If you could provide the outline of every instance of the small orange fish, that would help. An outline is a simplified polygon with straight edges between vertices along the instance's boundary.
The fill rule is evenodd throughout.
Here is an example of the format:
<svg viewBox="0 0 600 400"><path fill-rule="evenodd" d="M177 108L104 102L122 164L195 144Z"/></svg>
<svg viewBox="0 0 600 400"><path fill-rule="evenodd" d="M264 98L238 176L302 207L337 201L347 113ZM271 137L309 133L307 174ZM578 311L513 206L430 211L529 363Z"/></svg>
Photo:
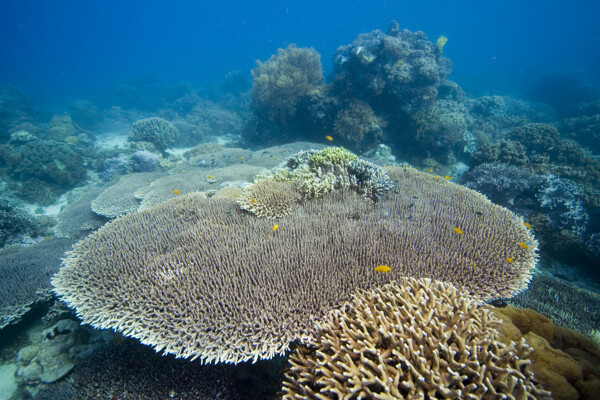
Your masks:
<svg viewBox="0 0 600 400"><path fill-rule="evenodd" d="M240 156L240 158L242 161L245 157L244 156Z"/></svg>
<svg viewBox="0 0 600 400"><path fill-rule="evenodd" d="M525 222L523 223L526 228L529 229L531 228L531 225L529 223Z"/></svg>
<svg viewBox="0 0 600 400"><path fill-rule="evenodd" d="M275 224L272 229L273 233L274 232L279 228L279 225Z"/></svg>
<svg viewBox="0 0 600 400"><path fill-rule="evenodd" d="M428 169L428 172L432 173L434 170L432 169Z"/></svg>
<svg viewBox="0 0 600 400"><path fill-rule="evenodd" d="M433 177L434 179L439 180L440 178L440 177L436 175L436 176Z"/></svg>
<svg viewBox="0 0 600 400"><path fill-rule="evenodd" d="M453 228L456 233L460 235L464 234L463 233L463 232L460 228L456 227Z"/></svg>
<svg viewBox="0 0 600 400"><path fill-rule="evenodd" d="M508 257L505 261L507 263L511 263L515 260L511 257Z"/></svg>
<svg viewBox="0 0 600 400"><path fill-rule="evenodd" d="M522 242L521 243L520 241L519 246L524 249L528 249L529 247L528 245Z"/></svg>
<svg viewBox="0 0 600 400"><path fill-rule="evenodd" d="M255 198L251 198L250 202L251 201L253 203L257 203L257 200Z"/></svg>
<svg viewBox="0 0 600 400"><path fill-rule="evenodd" d="M324 137L329 141L333 141L333 138L331 136L328 135Z"/></svg>
<svg viewBox="0 0 600 400"><path fill-rule="evenodd" d="M448 175L444 175L444 179L449 180L451 180L451 177Z"/></svg>
<svg viewBox="0 0 600 400"><path fill-rule="evenodd" d="M380 265L376 267L375 266L375 271L380 272L388 273L391 269L389 266L385 265Z"/></svg>
<svg viewBox="0 0 600 400"><path fill-rule="evenodd" d="M179 195L180 194L179 190L175 189L174 191L173 189L173 193L176 195Z"/></svg>
<svg viewBox="0 0 600 400"><path fill-rule="evenodd" d="M212 180L213 178L214 180L214 176L210 175L208 175L207 178Z"/></svg>

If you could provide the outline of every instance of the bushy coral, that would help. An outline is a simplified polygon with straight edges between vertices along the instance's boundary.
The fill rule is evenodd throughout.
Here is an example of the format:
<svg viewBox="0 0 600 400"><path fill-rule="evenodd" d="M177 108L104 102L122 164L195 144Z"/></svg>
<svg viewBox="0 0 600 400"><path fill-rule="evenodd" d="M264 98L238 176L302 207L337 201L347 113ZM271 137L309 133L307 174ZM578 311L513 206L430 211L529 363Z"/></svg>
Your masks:
<svg viewBox="0 0 600 400"><path fill-rule="evenodd" d="M399 111L412 112L431 104L437 96L437 88L442 80L450 73L450 61L442 56L442 50L428 40L423 32L400 31L397 23L392 22L387 34L377 30L366 34L361 34L349 45L339 47L334 57L334 92L346 98L357 98L390 111L394 110Z"/></svg>
<svg viewBox="0 0 600 400"><path fill-rule="evenodd" d="M131 131L127 139L132 142L149 142L155 145L157 149L163 151L175 142L178 135L176 128L168 121L162 118L155 117L138 120L134 123Z"/></svg>
<svg viewBox="0 0 600 400"><path fill-rule="evenodd" d="M339 108L335 117L333 130L337 138L339 138L349 146L354 149L362 149L366 147L370 147L382 138L383 134L382 128L386 125L384 121L376 116L368 103L360 100L351 100Z"/></svg>
<svg viewBox="0 0 600 400"><path fill-rule="evenodd" d="M251 105L259 126L268 125L279 127L279 134L284 134L283 130L296 130L301 122L300 116L307 112L308 106L304 104L314 93L322 89L323 82L322 69L319 55L313 48L298 48L294 44L285 49L281 49L266 62L257 62L257 66L252 72L253 77L252 96ZM247 138L251 140L262 139L276 139L276 137L266 138L259 128L245 131Z"/></svg>
<svg viewBox="0 0 600 400"><path fill-rule="evenodd" d="M44 138L60 141L65 141L69 138L74 137L77 135L79 129L73 122L70 116L66 115L54 115L48 125L48 127L44 133Z"/></svg>

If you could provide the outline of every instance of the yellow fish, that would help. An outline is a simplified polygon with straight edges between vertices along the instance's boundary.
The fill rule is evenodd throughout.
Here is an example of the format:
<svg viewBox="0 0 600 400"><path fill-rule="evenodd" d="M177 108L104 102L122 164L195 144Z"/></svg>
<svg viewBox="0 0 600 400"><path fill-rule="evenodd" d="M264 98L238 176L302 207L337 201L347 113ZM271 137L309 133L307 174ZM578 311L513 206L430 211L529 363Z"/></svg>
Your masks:
<svg viewBox="0 0 600 400"><path fill-rule="evenodd" d="M184 173L188 172L185 170L180 171L183 173Z"/></svg>
<svg viewBox="0 0 600 400"><path fill-rule="evenodd" d="M179 190L175 189L174 191L173 189L173 193L176 195L179 195L180 194Z"/></svg>
<svg viewBox="0 0 600 400"><path fill-rule="evenodd" d="M523 223L526 228L529 229L531 228L531 225L529 223L525 222Z"/></svg>
<svg viewBox="0 0 600 400"><path fill-rule="evenodd" d="M511 263L515 260L511 257L508 257L505 261L507 263Z"/></svg>
<svg viewBox="0 0 600 400"><path fill-rule="evenodd" d="M380 272L388 273L391 269L389 266L385 265L380 265L376 267L375 266L375 271Z"/></svg>
<svg viewBox="0 0 600 400"><path fill-rule="evenodd" d="M473 268L476 268L477 266L476 262L475 264L474 262Z"/></svg>
<svg viewBox="0 0 600 400"><path fill-rule="evenodd" d="M434 179L439 180L440 178L440 177L436 175L436 176L433 177Z"/></svg>
<svg viewBox="0 0 600 400"><path fill-rule="evenodd" d="M460 228L456 227L453 228L456 233L460 235L464 234L463 233L463 232Z"/></svg>
<svg viewBox="0 0 600 400"><path fill-rule="evenodd" d="M428 169L428 172L432 173L434 170L432 169Z"/></svg>
<svg viewBox="0 0 600 400"><path fill-rule="evenodd" d="M147 182L151 182L151 179L147 179Z"/></svg>
<svg viewBox="0 0 600 400"><path fill-rule="evenodd" d="M442 35L437 39L436 43L436 47L437 45L438 49L442 50L446 43L447 43L448 39L446 36Z"/></svg>
<svg viewBox="0 0 600 400"><path fill-rule="evenodd" d="M214 176L210 175L208 175L207 178L212 180L213 178L214 180Z"/></svg>
<svg viewBox="0 0 600 400"><path fill-rule="evenodd" d="M250 202L251 201L253 203L257 203L257 200L255 198L251 198Z"/></svg>
<svg viewBox="0 0 600 400"><path fill-rule="evenodd" d="M275 224L272 229L273 233L274 232L279 228L279 225Z"/></svg>
<svg viewBox="0 0 600 400"><path fill-rule="evenodd" d="M520 241L519 246L524 249L528 249L529 247L528 245L522 242L521 243Z"/></svg>
<svg viewBox="0 0 600 400"><path fill-rule="evenodd" d="M451 177L448 175L444 175L444 179L449 180L451 180Z"/></svg>
<svg viewBox="0 0 600 400"><path fill-rule="evenodd" d="M329 141L333 141L333 138L331 136L328 135L324 137Z"/></svg>
<svg viewBox="0 0 600 400"><path fill-rule="evenodd" d="M244 156L240 156L240 158L242 161L245 157Z"/></svg>

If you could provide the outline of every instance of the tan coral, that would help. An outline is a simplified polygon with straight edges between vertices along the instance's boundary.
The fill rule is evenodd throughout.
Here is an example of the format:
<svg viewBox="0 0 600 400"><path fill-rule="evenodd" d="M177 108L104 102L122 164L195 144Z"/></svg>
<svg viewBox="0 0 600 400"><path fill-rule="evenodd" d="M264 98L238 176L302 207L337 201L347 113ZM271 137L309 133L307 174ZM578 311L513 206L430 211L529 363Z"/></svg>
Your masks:
<svg viewBox="0 0 600 400"><path fill-rule="evenodd" d="M243 212L233 199L207 199L201 194L182 195L153 207L118 218L77 244L53 279L56 293L75 309L83 321L99 328L112 328L161 350L182 357L199 358L205 362L240 362L272 357L285 352L293 340L313 341L317 332L315 324L331 310L347 301L356 290L373 288L404 276L429 277L452 282L482 299L510 296L525 287L536 259L535 242L519 218L505 209L491 203L482 195L450 182L434 180L432 176L408 169L396 172L397 185L387 197L376 203L354 192L335 191L319 199L303 201L296 210L278 219L276 231L271 220ZM392 269L387 273L376 272L374 268L383 263ZM526 250L519 246L520 242L531 243ZM456 234L454 227L462 229L463 235ZM509 255L514 262L504 262Z"/></svg>
<svg viewBox="0 0 600 400"><path fill-rule="evenodd" d="M258 216L270 218L280 218L288 214L297 207L301 196L295 186L291 183L277 181L270 179L264 179L256 182L247 187L237 199L238 204L242 209L250 212Z"/></svg>
<svg viewBox="0 0 600 400"><path fill-rule="evenodd" d="M492 398L550 398L550 394L535 383L530 367L530 348L523 340L506 344L499 342L495 326L501 323L489 310L479 307L477 301L448 283L424 279L405 278L377 289L357 294L343 309L332 312L328 322L322 324L321 336L312 349L299 349L290 358L290 367L284 378L283 399L334 399L359 398L380 399L445 398L459 399Z"/></svg>

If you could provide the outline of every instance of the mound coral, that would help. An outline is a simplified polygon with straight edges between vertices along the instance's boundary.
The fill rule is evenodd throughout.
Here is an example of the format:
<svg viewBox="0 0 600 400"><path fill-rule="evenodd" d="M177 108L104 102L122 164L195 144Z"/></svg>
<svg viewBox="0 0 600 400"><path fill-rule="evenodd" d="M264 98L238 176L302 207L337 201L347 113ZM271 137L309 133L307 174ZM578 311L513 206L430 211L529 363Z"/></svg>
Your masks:
<svg viewBox="0 0 600 400"><path fill-rule="evenodd" d="M57 294L74 309L84 322L99 328L112 328L165 352L181 357L198 358L204 362L240 362L272 357L285 352L293 340L315 340L317 332L316 323L331 310L347 301L357 289L369 289L403 276L428 277L445 280L465 289L481 300L512 295L525 287L536 260L534 239L518 217L468 189L407 168L394 172L403 190L392 191L377 203L350 191L335 191L321 198L306 201L294 211L278 220L278 229L274 230L272 221L243 212L234 200L225 198L207 199L201 194L191 193L114 220L76 245L52 281ZM387 274L376 271L377 265L388 265L391 269Z"/></svg>
<svg viewBox="0 0 600 400"><path fill-rule="evenodd" d="M290 368L284 377L284 399L310 398L379 398L383 399L422 398L551 398L550 394L535 382L530 366L531 348L522 340L516 343L503 344L495 327L502 323L486 309L478 307L478 302L448 283L423 279L405 278L375 290L359 293L342 310L336 310L322 326L321 335L313 348L297 350L290 358Z"/></svg>
<svg viewBox="0 0 600 400"><path fill-rule="evenodd" d="M134 142L149 142L155 145L157 150L164 151L175 142L178 136L178 131L170 122L162 118L156 117L137 120L133 125L127 140Z"/></svg>
<svg viewBox="0 0 600 400"><path fill-rule="evenodd" d="M54 201L59 195L84 182L87 176L84 160L75 147L66 143L49 140L34 140L25 143L17 149L22 159L11 169L10 174L13 179L13 187L19 196L29 200L37 201L44 204L48 204Z"/></svg>

